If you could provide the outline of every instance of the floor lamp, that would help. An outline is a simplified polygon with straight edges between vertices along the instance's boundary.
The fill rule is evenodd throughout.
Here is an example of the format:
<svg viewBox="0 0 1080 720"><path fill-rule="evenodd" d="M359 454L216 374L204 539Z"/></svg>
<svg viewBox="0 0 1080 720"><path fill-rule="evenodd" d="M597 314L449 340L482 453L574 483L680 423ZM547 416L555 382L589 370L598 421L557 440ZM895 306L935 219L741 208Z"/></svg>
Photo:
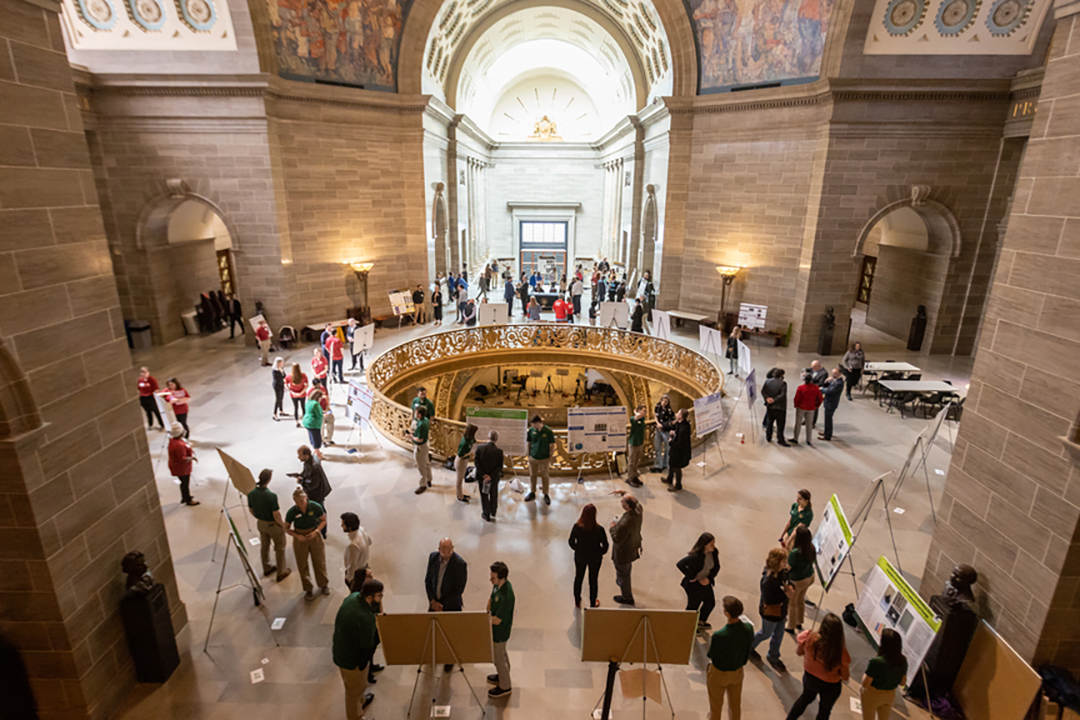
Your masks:
<svg viewBox="0 0 1080 720"><path fill-rule="evenodd" d="M363 325L371 324L371 315L370 308L368 304L368 277L370 272L373 268L373 262L352 262L350 264L361 286L361 290L360 317L356 319Z"/></svg>
<svg viewBox="0 0 1080 720"><path fill-rule="evenodd" d="M717 265L716 269L721 276L722 280L722 285L721 306L719 322L719 330L723 331L725 323L725 313L726 293L728 288L733 282L741 268L737 266Z"/></svg>

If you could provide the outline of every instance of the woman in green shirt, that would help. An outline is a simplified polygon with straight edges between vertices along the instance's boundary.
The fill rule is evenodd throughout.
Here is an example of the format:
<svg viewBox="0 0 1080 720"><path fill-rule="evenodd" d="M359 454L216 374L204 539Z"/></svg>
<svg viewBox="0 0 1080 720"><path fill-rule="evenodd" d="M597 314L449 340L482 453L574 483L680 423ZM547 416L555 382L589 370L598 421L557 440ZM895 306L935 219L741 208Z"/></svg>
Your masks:
<svg viewBox="0 0 1080 720"><path fill-rule="evenodd" d="M796 502L791 506L789 522L785 525L779 540L781 544L786 546L797 527L801 524L809 528L813 518L813 513L811 499L811 492L807 489L800 489L797 494Z"/></svg>
<svg viewBox="0 0 1080 720"><path fill-rule="evenodd" d="M888 720L895 700L896 688L906 684L907 661L903 654L902 637L894 630L885 627L881 635L878 655L869 661L866 672L862 680L861 697L862 714L863 720Z"/></svg>
<svg viewBox="0 0 1080 720"><path fill-rule="evenodd" d="M812 535L806 526L799 524L790 539L788 545L789 578L794 588L791 598L786 631L793 634L797 631L801 632L805 609L805 600L808 589L814 582L816 551L812 541Z"/></svg>
<svg viewBox="0 0 1080 720"><path fill-rule="evenodd" d="M469 503L471 497L463 493L463 485L466 472L476 441L476 435L479 427L474 424L470 423L466 428L457 450L456 457L456 492L458 501Z"/></svg>
<svg viewBox="0 0 1080 720"><path fill-rule="evenodd" d="M301 424L308 431L310 443L316 456L322 461L324 457L321 451L322 441L323 410L319 402L322 396L321 390L313 390L307 400Z"/></svg>

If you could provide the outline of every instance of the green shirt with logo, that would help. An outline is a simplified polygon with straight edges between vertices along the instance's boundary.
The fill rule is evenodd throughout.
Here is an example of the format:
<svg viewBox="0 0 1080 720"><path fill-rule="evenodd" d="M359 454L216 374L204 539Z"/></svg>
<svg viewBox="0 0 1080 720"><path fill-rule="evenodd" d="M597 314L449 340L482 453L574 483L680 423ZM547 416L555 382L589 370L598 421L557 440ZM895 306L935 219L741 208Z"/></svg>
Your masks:
<svg viewBox="0 0 1080 720"><path fill-rule="evenodd" d="M318 527L321 520L325 512L321 505L315 502L308 500L306 511L301 511L298 506L294 506L288 510L285 519L286 524L292 524L295 531L302 532L313 530Z"/></svg>
<svg viewBox="0 0 1080 720"><path fill-rule="evenodd" d="M277 495L265 487L256 487L248 493L247 497L249 507L255 517L259 520L270 522L274 522L274 512L280 510Z"/></svg>
<svg viewBox="0 0 1080 720"><path fill-rule="evenodd" d="M492 637L494 643L500 643L507 642L510 636L514 611L515 597L511 583L507 581L501 586L493 586L491 597L491 615L499 619L500 623L492 626Z"/></svg>
<svg viewBox="0 0 1080 720"><path fill-rule="evenodd" d="M630 446L640 446L644 444L645 432L645 425L646 421L644 417L639 419L635 417L630 419L630 428L628 440Z"/></svg>
<svg viewBox="0 0 1080 720"><path fill-rule="evenodd" d="M544 425L538 430L534 428L530 427L527 434L527 440L529 444L529 457L538 460L542 460L550 458L551 454L551 447L555 441L555 437L553 432L548 426Z"/></svg>

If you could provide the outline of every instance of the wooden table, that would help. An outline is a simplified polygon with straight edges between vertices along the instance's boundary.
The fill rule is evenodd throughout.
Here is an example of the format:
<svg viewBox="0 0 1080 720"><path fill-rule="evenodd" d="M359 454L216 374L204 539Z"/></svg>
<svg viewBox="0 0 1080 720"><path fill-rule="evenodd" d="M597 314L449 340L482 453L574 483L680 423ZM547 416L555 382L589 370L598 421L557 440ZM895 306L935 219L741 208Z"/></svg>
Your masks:
<svg viewBox="0 0 1080 720"><path fill-rule="evenodd" d="M952 393L962 397L966 395L966 389L941 381L926 381L920 380L916 381L900 380L885 380L878 383L883 387L893 392L907 392L926 393L941 392Z"/></svg>
<svg viewBox="0 0 1080 720"><path fill-rule="evenodd" d="M301 332L304 337L308 339L313 338L319 338L327 323L336 329L348 325L348 319L344 320L310 324L304 327Z"/></svg>
<svg viewBox="0 0 1080 720"><path fill-rule="evenodd" d="M677 311L666 311L669 316L675 319L675 326L679 328L684 320L700 324L710 322L710 316L680 311L676 310Z"/></svg>
<svg viewBox="0 0 1080 720"><path fill-rule="evenodd" d="M907 362L869 362L864 365L864 371L883 373L881 372L901 372L908 373L919 372L921 369Z"/></svg>

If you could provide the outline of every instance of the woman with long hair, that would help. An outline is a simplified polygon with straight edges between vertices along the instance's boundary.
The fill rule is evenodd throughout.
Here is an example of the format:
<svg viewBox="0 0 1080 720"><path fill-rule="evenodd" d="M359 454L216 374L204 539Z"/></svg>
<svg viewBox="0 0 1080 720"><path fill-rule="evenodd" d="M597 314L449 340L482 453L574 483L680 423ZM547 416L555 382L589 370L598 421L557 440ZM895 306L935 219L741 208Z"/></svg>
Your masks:
<svg viewBox="0 0 1080 720"><path fill-rule="evenodd" d="M814 700L818 699L817 720L829 720L832 708L840 696L843 682L849 679L850 657L846 648L843 623L837 615L830 613L823 619L818 631L807 630L800 633L797 639L797 654L804 657L803 692L795 702L787 716L787 720L796 720Z"/></svg>
<svg viewBox="0 0 1080 720"><path fill-rule="evenodd" d="M305 410L305 399L307 392L308 380L306 374L302 373L299 363L294 363L287 381L288 387L294 408L294 417L297 428L301 427L301 417Z"/></svg>
<svg viewBox="0 0 1080 720"><path fill-rule="evenodd" d="M714 590L715 578L720 568L719 557L714 535L706 532L701 534L688 554L675 565L683 575L681 584L687 596L687 610L695 610L699 612L698 631L708 630L711 626L708 622L709 617L716 604Z"/></svg>
<svg viewBox="0 0 1080 720"><path fill-rule="evenodd" d="M843 357L841 365L845 372L846 380L846 395L848 400L852 401L852 388L858 385L865 366L865 355L859 342L853 342L849 350Z"/></svg>
<svg viewBox="0 0 1080 720"><path fill-rule="evenodd" d="M275 400L272 419L277 422L284 413L283 406L283 401L285 386L286 372L284 366L284 359L280 356L275 358L272 368L272 386L275 396Z"/></svg>
<svg viewBox="0 0 1080 720"><path fill-rule="evenodd" d="M321 451L322 439L323 411L320 402L323 392L318 388L312 390L307 399L303 418L301 424L308 432L309 440L315 454L320 460L324 459Z"/></svg>
<svg viewBox="0 0 1080 720"><path fill-rule="evenodd" d="M767 659L771 666L780 673L787 670L780 658L779 653L784 632L784 623L793 589L788 578L787 561L787 551L783 548L773 548L769 552L760 583L759 614L761 618L761 628L753 637L750 656L757 660L761 659L755 648L766 639L770 640Z"/></svg>
<svg viewBox="0 0 1080 720"><path fill-rule="evenodd" d="M192 400L191 395L182 386L176 377L172 377L167 380L164 394L165 400L171 404L177 421L184 429L184 439L190 438L190 430L187 421L189 409L189 404Z"/></svg>
<svg viewBox="0 0 1080 720"><path fill-rule="evenodd" d="M602 559L609 547L606 530L596 520L596 507L590 503L583 507L580 517L573 527L568 541L570 546L574 551L575 571L574 590L575 606L581 608L581 591L586 568L589 575L590 607L599 607L598 590L598 577Z"/></svg>
<svg viewBox="0 0 1080 720"><path fill-rule="evenodd" d="M689 465L692 454L692 445L691 430L686 408L677 411L670 435L669 474L661 481L669 486L668 491L673 492L682 491L682 470Z"/></svg>
<svg viewBox="0 0 1080 720"><path fill-rule="evenodd" d="M861 695L862 714L863 720L888 720L895 699L896 689L901 685L906 685L907 661L903 654L903 645L902 636L891 628L884 628L881 634L878 655L870 660L862 680Z"/></svg>
<svg viewBox="0 0 1080 720"><path fill-rule="evenodd" d="M742 332L740 327L736 325L726 342L726 356L729 361L729 375L736 375L738 368L738 342L741 337Z"/></svg>
<svg viewBox="0 0 1080 720"><path fill-rule="evenodd" d="M811 492L804 488L797 491L796 502L791 505L789 513L789 520L782 532L780 538L780 543L786 545L799 525L803 525L808 529L814 517Z"/></svg>
<svg viewBox="0 0 1080 720"><path fill-rule="evenodd" d="M148 425L148 429L152 429L154 419L156 418L160 429L164 430L164 424L154 394L160 389L157 382L145 365L140 370L137 382L140 404L146 415Z"/></svg>
<svg viewBox="0 0 1080 720"><path fill-rule="evenodd" d="M814 581L816 553L811 532L806 526L799 524L787 543L788 553L789 577L794 589L787 621L787 633L801 632L805 611L805 602L807 591Z"/></svg>
<svg viewBox="0 0 1080 720"><path fill-rule="evenodd" d="M476 442L476 435L479 428L476 424L468 423L457 450L456 457L456 492L458 501L469 503L471 496L464 494L464 480L469 462Z"/></svg>

